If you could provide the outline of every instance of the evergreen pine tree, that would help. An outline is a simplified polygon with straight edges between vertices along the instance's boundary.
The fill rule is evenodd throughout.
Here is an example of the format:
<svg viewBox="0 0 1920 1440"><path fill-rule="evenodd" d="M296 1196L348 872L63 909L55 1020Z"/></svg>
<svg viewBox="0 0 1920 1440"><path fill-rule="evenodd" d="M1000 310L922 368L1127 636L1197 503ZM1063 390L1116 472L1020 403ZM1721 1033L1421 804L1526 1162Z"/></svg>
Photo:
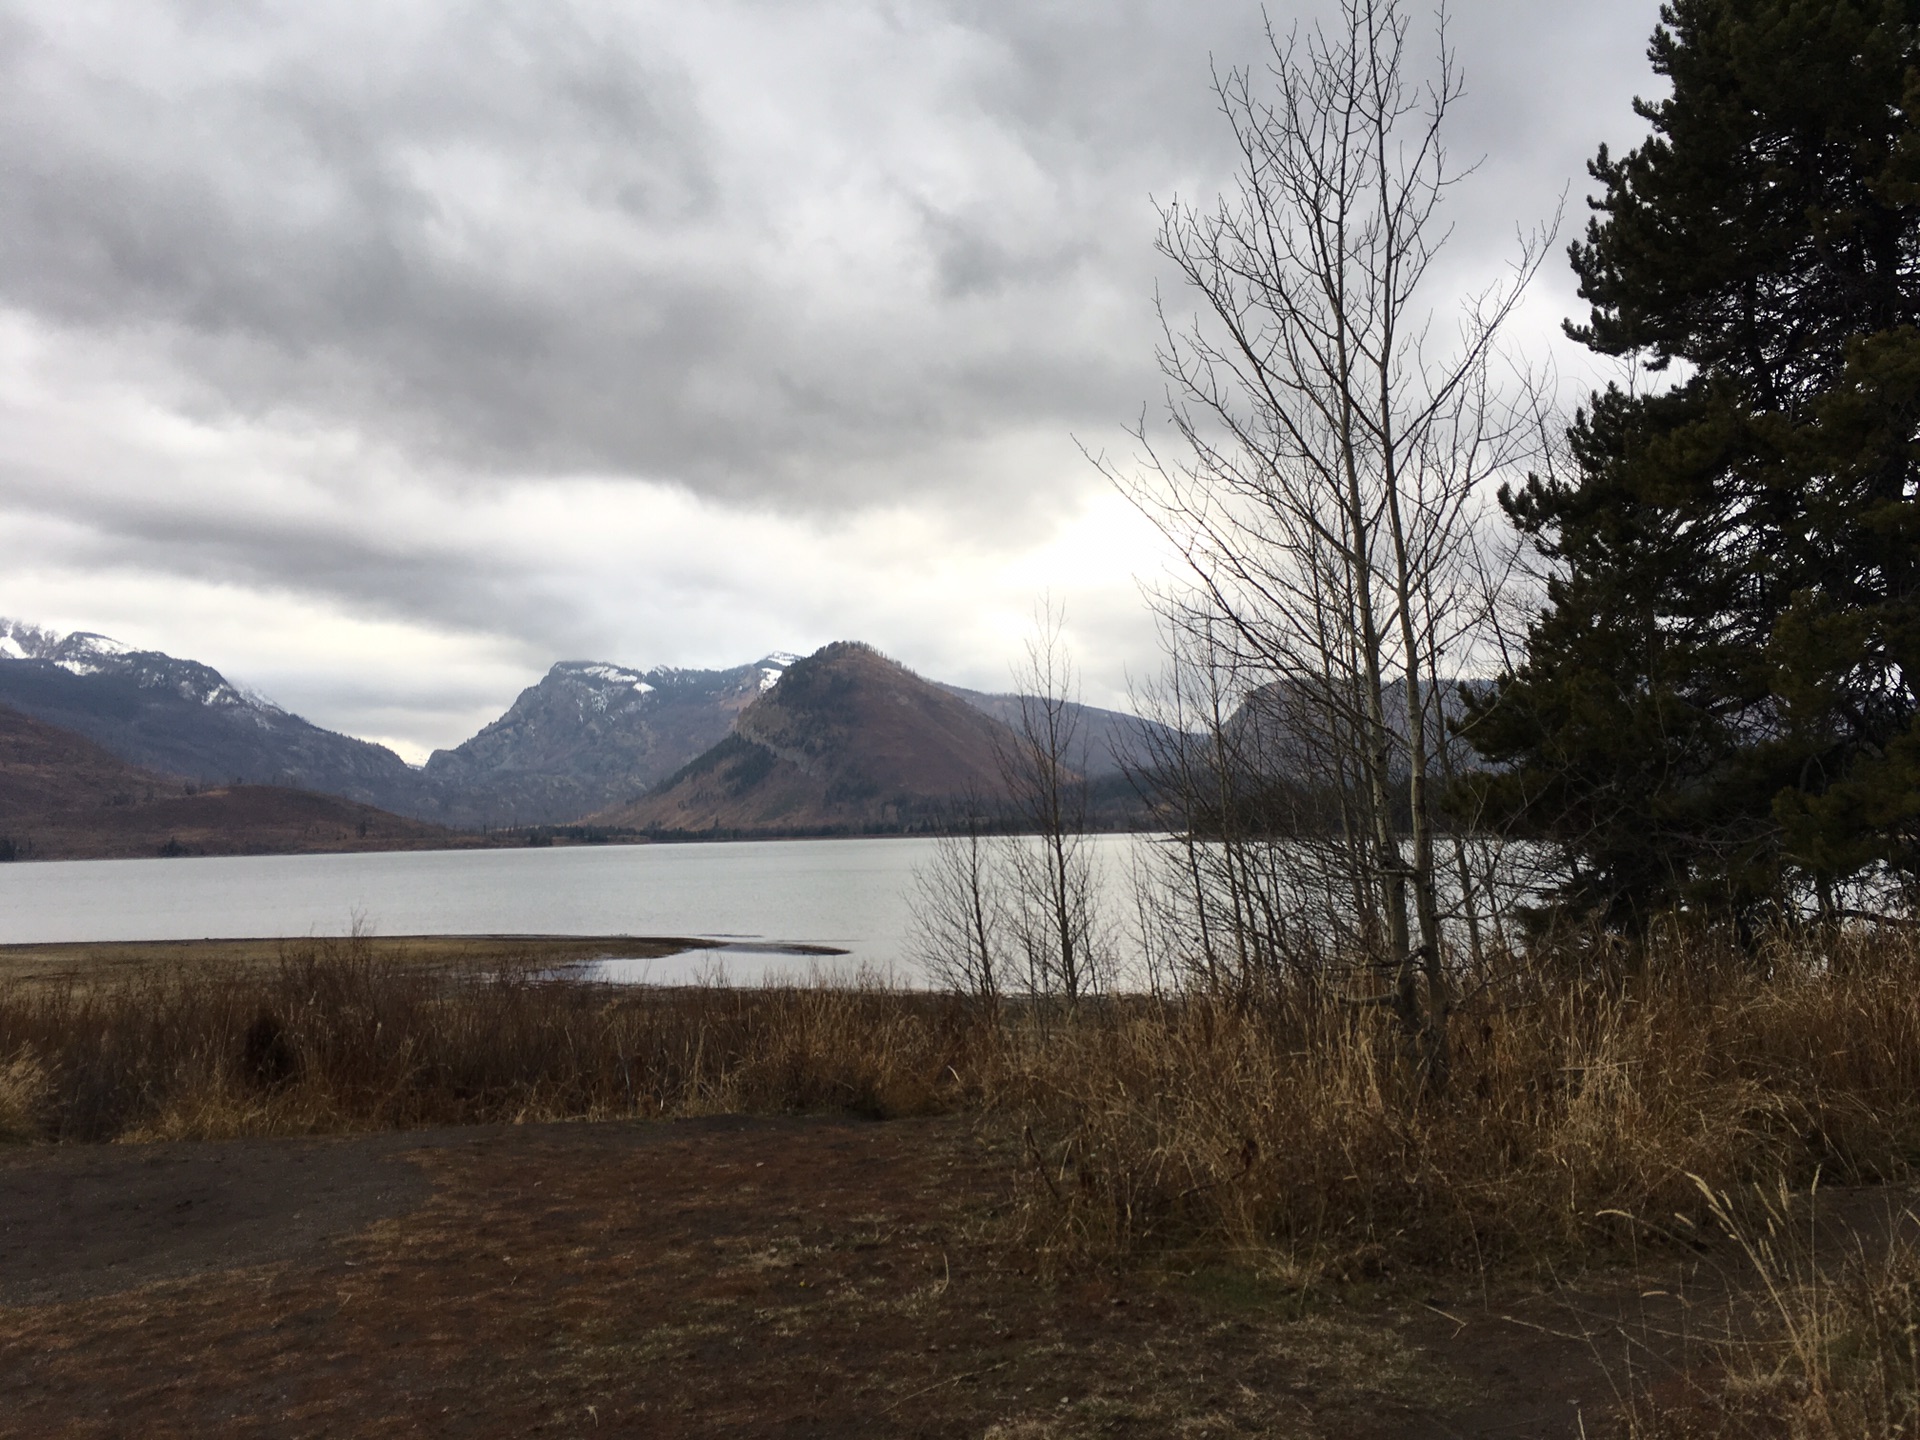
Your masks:
<svg viewBox="0 0 1920 1440"><path fill-rule="evenodd" d="M1572 475L1531 480L1502 504L1555 571L1523 663L1474 708L1468 734L1501 771L1485 783L1497 811L1561 849L1564 906L1631 928L1676 905L1749 923L1803 884L1830 903L1835 884L1877 866L1920 880L1920 757L1914 668L1920 652L1920 132L1920 0L1673 0L1648 52L1671 97L1635 106L1654 133L1618 160L1602 149L1590 169L1604 187L1586 237L1570 253L1592 316L1569 333L1603 355L1631 357L1672 382L1649 394L1612 387L1592 398L1571 429Z"/></svg>

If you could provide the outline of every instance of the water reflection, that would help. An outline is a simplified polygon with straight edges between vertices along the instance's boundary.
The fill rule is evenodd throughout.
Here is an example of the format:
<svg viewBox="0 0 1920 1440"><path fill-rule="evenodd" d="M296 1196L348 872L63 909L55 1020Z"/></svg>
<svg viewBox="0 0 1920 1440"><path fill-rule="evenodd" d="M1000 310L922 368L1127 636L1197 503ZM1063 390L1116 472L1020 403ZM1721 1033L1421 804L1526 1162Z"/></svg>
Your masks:
<svg viewBox="0 0 1920 1440"><path fill-rule="evenodd" d="M848 950L819 946L731 942L716 946L691 948L666 956L628 958L611 956L558 968L548 974L554 977L608 985L698 986L713 985L755 986L771 983L845 984L869 978L890 981L912 980L895 974L894 966L882 969L852 959Z"/></svg>

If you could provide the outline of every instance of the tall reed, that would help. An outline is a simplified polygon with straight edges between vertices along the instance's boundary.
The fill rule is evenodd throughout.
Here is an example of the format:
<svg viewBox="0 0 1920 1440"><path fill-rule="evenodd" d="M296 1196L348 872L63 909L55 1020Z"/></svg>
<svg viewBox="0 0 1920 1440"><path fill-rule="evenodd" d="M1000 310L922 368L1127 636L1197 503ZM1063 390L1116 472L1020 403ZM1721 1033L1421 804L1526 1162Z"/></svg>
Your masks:
<svg viewBox="0 0 1920 1440"><path fill-rule="evenodd" d="M1423 1094L1394 1032L1377 1012L1334 1002L1240 1006L1203 997L1116 1007L1057 1030L1048 1044L1003 1051L994 1092L1025 1116L1034 1136L1028 1206L1042 1244L1099 1250L1196 1243L1282 1251L1307 1264L1365 1270L1409 1260L1468 1264L1515 1251L1546 1252L1604 1241L1618 1222L1608 1216L1699 1211L1695 1175L1722 1189L1815 1174L1883 1179L1920 1151L1920 993L1910 982L1912 955L1878 951L1844 968L1784 956L1764 978L1749 966L1672 964L1624 988L1568 980L1482 1001L1459 1016L1452 1082L1444 1096Z"/></svg>
<svg viewBox="0 0 1920 1440"><path fill-rule="evenodd" d="M627 991L548 980L528 968L429 972L387 962L363 940L292 945L266 974L158 974L86 986L0 987L0 1135L76 1140L310 1132L536 1119L828 1110L880 1116L966 1110L1018 1152L1019 1216L1031 1244L1056 1257L1190 1249L1249 1251L1313 1274L1367 1273L1410 1263L1461 1264L1610 1243L1626 1216L1702 1214L1695 1175L1717 1190L1828 1177L1890 1178L1920 1149L1920 950L1902 941L1783 947L1766 964L1677 943L1629 983L1603 984L1534 969L1460 1011L1452 1083L1443 1095L1424 1093L1387 1017L1319 990L1240 999L1114 997L1053 1011L867 986Z"/></svg>

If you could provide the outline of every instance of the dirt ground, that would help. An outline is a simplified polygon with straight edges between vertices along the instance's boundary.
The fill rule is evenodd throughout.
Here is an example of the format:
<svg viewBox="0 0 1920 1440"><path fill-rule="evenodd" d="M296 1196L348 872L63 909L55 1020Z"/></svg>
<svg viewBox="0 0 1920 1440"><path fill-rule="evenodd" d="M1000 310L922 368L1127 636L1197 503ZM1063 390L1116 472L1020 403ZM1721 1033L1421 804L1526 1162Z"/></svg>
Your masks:
<svg viewBox="0 0 1920 1440"><path fill-rule="evenodd" d="M1008 1200L1008 1160L961 1121L714 1120L550 1125L316 1139L0 1151L0 1433L9 1436L589 1435L798 1437L911 1436L1038 1440L1079 1436L1540 1437L1600 1435L1633 1349L1671 1325L1644 1278L1617 1274L1583 1288L1479 1294L1405 1288L1302 1299L1234 1273L1167 1268L1055 1278L1030 1273L993 1215Z"/></svg>

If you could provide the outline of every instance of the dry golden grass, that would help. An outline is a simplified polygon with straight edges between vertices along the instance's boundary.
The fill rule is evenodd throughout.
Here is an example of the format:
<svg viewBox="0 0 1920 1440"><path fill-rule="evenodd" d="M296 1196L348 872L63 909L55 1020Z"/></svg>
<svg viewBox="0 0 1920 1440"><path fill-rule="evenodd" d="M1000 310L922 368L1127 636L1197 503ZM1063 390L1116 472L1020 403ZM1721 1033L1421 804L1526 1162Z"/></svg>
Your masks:
<svg viewBox="0 0 1920 1440"><path fill-rule="evenodd" d="M1843 1228L1837 1234L1819 1224L1817 1192L1794 1194L1783 1186L1745 1206L1701 1183L1709 1218L1739 1259L1723 1315L1701 1315L1695 1342L1705 1354L1672 1381L1630 1395L1624 1428L1631 1440L1899 1440L1920 1433L1920 1246L1914 1242L1920 1218L1905 1212L1884 1233L1868 1237Z"/></svg>
<svg viewBox="0 0 1920 1440"><path fill-rule="evenodd" d="M60 1141L294 1133L539 1119L839 1110L879 1116L966 1109L1001 1131L1021 1157L1018 1220L1028 1243L1055 1260L1151 1252L1242 1253L1282 1280L1369 1275L1408 1265L1476 1266L1507 1257L1548 1259L1616 1240L1632 1218L1706 1214L1696 1175L1713 1189L1897 1176L1920 1147L1920 989L1909 981L1920 955L1897 941L1780 949L1767 963L1678 947L1634 981L1609 985L1540 978L1482 998L1458 1016L1455 1073L1445 1096L1421 1096L1380 1012L1287 996L1253 1008L1197 997L1086 1002L1070 1015L1006 1006L995 1019L952 998L870 988L619 990L545 981L533 969L500 963L423 967L354 939L290 944L268 967L149 969L95 982L0 981L0 1132Z"/></svg>
<svg viewBox="0 0 1920 1440"><path fill-rule="evenodd" d="M934 998L820 988L775 991L622 991L543 978L545 959L429 966L359 938L289 943L267 969L139 969L108 981L0 981L0 1064L26 1065L45 1078L32 1110L32 1132L56 1141L310 1133L487 1122L758 1110L913 1111L934 1102L948 1047L962 1037L955 1006Z"/></svg>
<svg viewBox="0 0 1920 1440"><path fill-rule="evenodd" d="M1545 1257L1608 1240L1622 1222L1611 1217L1702 1213L1695 1175L1720 1190L1827 1176L1867 1181L1897 1174L1920 1148L1920 992L1911 982L1915 957L1902 946L1849 955L1843 967L1806 952L1776 956L1769 975L1716 958L1667 968L1631 985L1541 984L1458 1015L1454 1079L1445 1097L1421 1097L1382 1016L1326 1004L1243 1010L1201 999L1114 1009L1005 1055L991 1090L1028 1119L1035 1137L1029 1211L1042 1246L1100 1251L1195 1243L1239 1249L1312 1273L1361 1274L1408 1261L1470 1265L1518 1254Z"/></svg>
<svg viewBox="0 0 1920 1440"><path fill-rule="evenodd" d="M39 1115L48 1088L44 1071L29 1051L22 1050L0 1066L0 1143L32 1140L37 1136Z"/></svg>

